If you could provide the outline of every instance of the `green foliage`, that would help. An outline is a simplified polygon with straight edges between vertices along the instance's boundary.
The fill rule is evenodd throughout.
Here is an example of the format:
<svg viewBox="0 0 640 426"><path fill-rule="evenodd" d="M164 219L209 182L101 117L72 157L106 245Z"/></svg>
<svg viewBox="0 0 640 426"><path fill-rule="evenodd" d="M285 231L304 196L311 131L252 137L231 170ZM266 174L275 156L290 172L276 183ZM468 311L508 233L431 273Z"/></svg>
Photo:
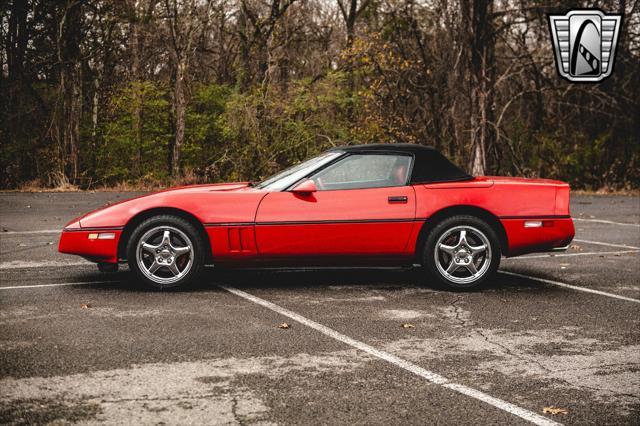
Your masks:
<svg viewBox="0 0 640 426"><path fill-rule="evenodd" d="M353 138L353 124L347 118L346 109L350 101L347 94L338 84L342 77L341 73L330 73L321 80L313 82L305 79L294 82L287 92L274 90L263 93L257 89L246 93L234 92L229 96L225 112L218 121L221 127L222 136L227 142L224 149L216 151L218 157L212 158L207 168L207 177L216 180L258 180L275 172L283 167L302 160L332 146L347 142Z"/></svg>
<svg viewBox="0 0 640 426"><path fill-rule="evenodd" d="M531 133L522 123L514 122L510 127L511 145L513 152L505 153L497 160L499 172L513 175L538 176L566 181L574 188L597 190L601 188L630 189L636 188L640 179L640 139L636 138L623 139L616 145L612 132L608 131L594 137L580 131L570 132L559 129L552 133L542 132L538 134Z"/></svg>
<svg viewBox="0 0 640 426"><path fill-rule="evenodd" d="M244 93L233 87L214 84L199 84L192 87L187 110L185 140L182 152L182 168L197 181L259 180L291 164L302 160L332 146L358 139L355 132L361 128L347 118L346 110L354 101L342 87L344 77L343 73L330 73L323 78L313 82L308 79L294 81L288 91L271 90L265 93L258 89ZM168 181L167 164L167 153L173 137L171 122L171 97L169 87L149 81L131 83L118 91L111 98L109 117L100 129L101 139L97 153L96 173L106 185L122 181L137 182ZM136 132L135 117L139 108L141 116L140 133Z"/></svg>
<svg viewBox="0 0 640 426"><path fill-rule="evenodd" d="M164 85L148 81L131 83L114 94L111 99L108 119L104 123L101 130L102 138L97 154L96 175L101 176L105 184L135 178L162 178L166 177L167 151L169 141L172 137L168 90ZM137 115L140 110L140 119L138 124Z"/></svg>
<svg viewBox="0 0 640 426"><path fill-rule="evenodd" d="M207 85L200 84L194 88L188 108L186 120L185 143L183 150L183 162L188 168L199 167L205 164L218 153L220 149L226 142L220 120L221 115L225 112L231 92L230 87L213 84Z"/></svg>

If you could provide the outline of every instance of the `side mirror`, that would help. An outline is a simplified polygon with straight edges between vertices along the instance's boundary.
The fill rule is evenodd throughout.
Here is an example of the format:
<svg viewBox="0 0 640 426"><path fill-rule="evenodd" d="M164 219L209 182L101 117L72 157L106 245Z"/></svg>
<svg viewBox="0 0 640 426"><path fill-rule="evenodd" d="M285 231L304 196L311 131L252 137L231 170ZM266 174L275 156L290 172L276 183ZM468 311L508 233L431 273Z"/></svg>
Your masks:
<svg viewBox="0 0 640 426"><path fill-rule="evenodd" d="M296 194L305 195L309 195L317 191L317 188L314 181L310 179L309 179L302 182L292 189L292 192Z"/></svg>

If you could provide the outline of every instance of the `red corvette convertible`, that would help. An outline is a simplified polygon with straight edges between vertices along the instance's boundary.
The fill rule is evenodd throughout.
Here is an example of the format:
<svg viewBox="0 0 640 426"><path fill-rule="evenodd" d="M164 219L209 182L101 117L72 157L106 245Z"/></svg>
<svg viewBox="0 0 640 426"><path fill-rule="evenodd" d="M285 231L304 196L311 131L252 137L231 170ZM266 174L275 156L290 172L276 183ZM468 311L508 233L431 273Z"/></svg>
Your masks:
<svg viewBox="0 0 640 426"><path fill-rule="evenodd" d="M58 251L79 255L97 263L101 271L116 270L119 262L126 262L143 281L157 288L181 286L194 281L205 265L230 266L407 265L422 264L428 275L447 288L455 290L477 288L497 270L501 257L566 248L574 236L574 228L569 209L569 185L553 180L498 177L472 177L454 165L435 149L411 144L382 144L335 148L280 173L258 184L238 183L188 186L150 194L99 209L69 222L62 232Z"/></svg>

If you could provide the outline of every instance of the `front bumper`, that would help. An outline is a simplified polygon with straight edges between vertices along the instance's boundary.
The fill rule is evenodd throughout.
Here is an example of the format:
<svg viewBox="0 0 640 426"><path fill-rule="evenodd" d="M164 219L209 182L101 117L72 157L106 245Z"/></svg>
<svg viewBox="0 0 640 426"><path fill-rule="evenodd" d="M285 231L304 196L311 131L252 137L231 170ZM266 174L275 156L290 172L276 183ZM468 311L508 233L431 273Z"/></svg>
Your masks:
<svg viewBox="0 0 640 426"><path fill-rule="evenodd" d="M59 243L58 251L62 253L78 255L94 262L117 263L118 259L118 244L122 233L122 229L95 229L65 228L62 232ZM110 239L90 239L89 234L109 233L114 234L114 238Z"/></svg>

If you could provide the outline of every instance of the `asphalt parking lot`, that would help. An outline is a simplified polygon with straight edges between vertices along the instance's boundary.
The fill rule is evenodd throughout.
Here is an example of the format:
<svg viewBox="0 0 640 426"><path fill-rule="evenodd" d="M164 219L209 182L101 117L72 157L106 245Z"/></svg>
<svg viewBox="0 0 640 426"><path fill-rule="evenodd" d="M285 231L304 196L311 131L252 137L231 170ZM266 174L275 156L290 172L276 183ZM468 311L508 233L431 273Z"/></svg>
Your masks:
<svg viewBox="0 0 640 426"><path fill-rule="evenodd" d="M420 283L420 270L389 270L225 271L209 270L198 287L186 292L149 292L132 282L126 269L114 274L100 274L94 266L75 257L58 254L56 233L68 220L95 207L135 195L131 193L0 193L0 423L17 424L71 423L152 424L518 424L554 422L569 424L640 424L640 198L619 196L573 196L572 213L576 220L576 239L569 251L560 255L539 254L503 260L498 277L481 293L448 293ZM559 414L544 413L546 406L567 411ZM290 328L277 327L285 321Z"/></svg>

